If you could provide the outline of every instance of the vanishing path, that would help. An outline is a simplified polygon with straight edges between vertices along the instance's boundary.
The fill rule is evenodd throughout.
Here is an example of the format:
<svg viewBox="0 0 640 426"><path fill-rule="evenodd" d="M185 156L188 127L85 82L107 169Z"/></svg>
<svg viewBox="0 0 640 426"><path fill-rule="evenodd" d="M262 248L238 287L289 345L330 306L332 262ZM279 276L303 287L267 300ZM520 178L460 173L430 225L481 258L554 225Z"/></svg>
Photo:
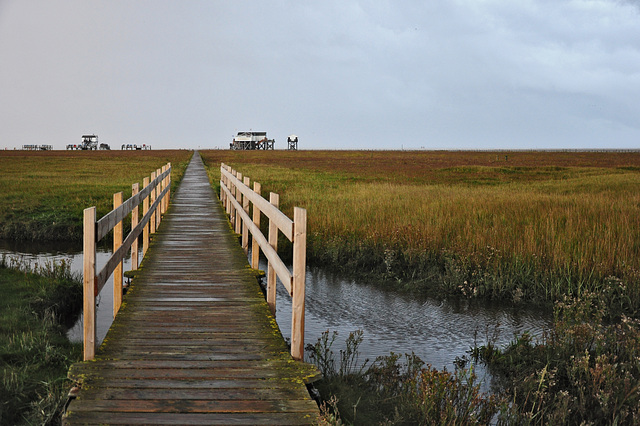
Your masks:
<svg viewBox="0 0 640 426"><path fill-rule="evenodd" d="M175 197L125 298L123 305L93 361L75 363L70 370L70 378L80 384L78 395L68 406L64 424L307 424L317 421L318 408L307 392L305 383L318 377L315 367L293 360L255 278L210 184L200 156L196 153L186 171Z"/></svg>

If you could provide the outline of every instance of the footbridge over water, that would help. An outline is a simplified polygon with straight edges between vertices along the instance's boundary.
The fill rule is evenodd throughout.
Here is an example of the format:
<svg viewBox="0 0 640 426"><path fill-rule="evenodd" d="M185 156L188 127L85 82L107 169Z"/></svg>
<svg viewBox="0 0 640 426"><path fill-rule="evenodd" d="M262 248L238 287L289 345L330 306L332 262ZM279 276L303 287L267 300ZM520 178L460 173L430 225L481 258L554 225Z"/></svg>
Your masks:
<svg viewBox="0 0 640 426"><path fill-rule="evenodd" d="M195 153L153 239L105 339L92 359L74 364L68 376L78 384L64 416L64 424L309 424L317 421L318 409L304 385L319 377L314 367L292 357L246 257L210 184L200 156ZM97 282L93 276L85 281L85 291L94 292ZM230 205L230 198L223 196L226 205Z"/></svg>

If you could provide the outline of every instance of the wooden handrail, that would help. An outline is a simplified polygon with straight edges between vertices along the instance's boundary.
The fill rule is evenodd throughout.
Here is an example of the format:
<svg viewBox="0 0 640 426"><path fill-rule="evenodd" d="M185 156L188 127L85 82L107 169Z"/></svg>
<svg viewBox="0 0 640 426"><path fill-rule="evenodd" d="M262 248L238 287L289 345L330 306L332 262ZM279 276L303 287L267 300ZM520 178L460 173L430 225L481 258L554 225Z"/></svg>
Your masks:
<svg viewBox="0 0 640 426"><path fill-rule="evenodd" d="M290 219L278 209L279 199L278 194L270 193L270 201L265 200L260 193L261 185L254 181L254 191L249 187L250 180L226 165L221 163L220 199L237 233L242 234L242 247L248 253L248 232L252 237L252 268L258 269L259 249L265 255L268 264L267 277L267 303L275 316L275 295L276 275L280 280L292 299L291 356L297 360L303 360L304 352L304 332L306 257L306 230L307 214L305 209L294 206L294 219ZM293 267L291 273L277 253L277 234L280 230L293 244ZM269 219L269 235L268 240L262 233L259 226L261 212ZM253 208L253 217L249 216L251 204Z"/></svg>
<svg viewBox="0 0 640 426"><path fill-rule="evenodd" d="M83 290L84 294L83 309L83 357L85 361L95 358L96 342L96 299L108 279L114 272L114 299L113 313L115 317L122 303L122 271L123 259L132 248L132 267L138 268L137 238L143 234L143 258L149 243L150 234L154 233L161 216L168 209L169 190L171 182L171 163L163 167L162 173L152 172L150 181L146 176L143 182L144 188L138 192L138 183L132 184L132 196L122 203L122 192L114 194L114 209L96 221L96 207L90 207L84 210L83 227L84 231L83 242ZM114 230L114 251L100 272L96 273L96 245L110 230ZM123 219L132 213L132 229L123 241L121 228ZM138 205L144 204L143 216L141 220L137 220ZM153 202L149 208L150 197Z"/></svg>

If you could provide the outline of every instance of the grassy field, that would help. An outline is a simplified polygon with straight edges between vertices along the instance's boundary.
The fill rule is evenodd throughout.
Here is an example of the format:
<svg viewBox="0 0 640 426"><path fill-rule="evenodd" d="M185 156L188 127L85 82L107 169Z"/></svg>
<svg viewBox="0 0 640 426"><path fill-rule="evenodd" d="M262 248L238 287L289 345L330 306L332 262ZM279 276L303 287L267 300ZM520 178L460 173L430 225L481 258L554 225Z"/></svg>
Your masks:
<svg viewBox="0 0 640 426"><path fill-rule="evenodd" d="M585 291L597 291L607 279L623 280L636 313L640 296L640 191L640 153L594 152L351 152L347 151L255 152L204 151L203 156L210 167L214 183L218 178L217 165L222 161L263 184L263 190L280 193L282 207L289 215L293 205L305 207L309 212L310 261L366 271L422 288L435 288L464 295L521 300L541 299L551 301L565 295L579 295Z"/></svg>
<svg viewBox="0 0 640 426"><path fill-rule="evenodd" d="M2 258L0 262L0 288L3 294L0 305L0 424L59 424L61 411L71 384L66 378L69 365L81 358L81 345L70 343L65 335L66 328L75 318L82 305L82 281L71 274L68 265L62 264L39 267L34 270L27 265L18 263Z"/></svg>
<svg viewBox="0 0 640 426"><path fill-rule="evenodd" d="M0 370L2 377L0 385L0 424L60 424L59 415L71 384L66 378L69 365L81 358L81 345L71 345L65 335L66 328L82 307L82 282L71 275L67 265L51 265L33 270L27 265L15 265L3 258L0 264L0 287L5 295L0 303ZM0 238L23 240L80 240L82 231L82 212L85 207L96 206L99 217L111 210L113 193L123 191L125 199L131 195L131 184L139 181L168 162L172 162L174 186L181 178L192 152L177 151L56 151L50 152L0 151Z"/></svg>
<svg viewBox="0 0 640 426"><path fill-rule="evenodd" d="M509 303L554 302L554 322L552 328L536 342L527 334L518 337L508 346L500 349L488 341L471 352L474 362L484 362L502 381L494 400L478 395L470 370L458 370L453 374L423 368L409 357L403 365L394 355L377 360L371 368L352 374L328 374L322 385L327 399L325 413L330 424L342 424L336 414L339 410L343 420L357 424L403 424L409 417L414 424L482 422L485 414L498 424L638 424L640 420L640 209L640 153L588 152L297 152L202 152L214 183L218 181L221 160L262 184L263 192L280 192L281 206L289 216L294 205L307 208L309 232L308 261L381 277L406 289L471 298L497 298ZM320 368L336 365L338 361L328 361L321 340L312 351ZM362 420L355 407L376 413L375 420Z"/></svg>
<svg viewBox="0 0 640 426"><path fill-rule="evenodd" d="M112 194L123 190L125 199L131 195L131 185L135 182L142 184L142 179L156 169L171 161L173 168L174 182L179 180L191 155L191 151L0 151L0 239L27 240L80 240L82 231L82 212L84 208L96 205L98 218L112 209Z"/></svg>

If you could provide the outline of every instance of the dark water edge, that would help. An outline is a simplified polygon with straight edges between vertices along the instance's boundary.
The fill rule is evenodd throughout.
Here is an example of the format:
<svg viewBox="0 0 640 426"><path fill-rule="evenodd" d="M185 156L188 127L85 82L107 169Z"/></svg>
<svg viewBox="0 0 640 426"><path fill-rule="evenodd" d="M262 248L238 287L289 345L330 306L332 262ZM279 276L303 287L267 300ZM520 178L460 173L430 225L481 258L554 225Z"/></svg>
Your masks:
<svg viewBox="0 0 640 426"><path fill-rule="evenodd" d="M392 352L397 354L414 353L427 363L438 369L454 370L456 358L465 356L472 347L486 343L489 339L500 347L506 345L518 334L527 332L534 336L540 336L551 327L552 313L542 308L517 306L483 300L448 299L440 300L424 296L409 294L362 280L344 277L325 268L308 267L306 281L305 322L305 344L314 344L325 331L339 332L333 350L337 357L351 331L362 330L365 338L360 346L360 363L367 359L373 361L376 357L388 355ZM289 338L291 331L291 299L278 279L276 320L285 338ZM476 366L476 373L481 377L487 373L482 366ZM266 263L261 260L260 269L266 270Z"/></svg>
<svg viewBox="0 0 640 426"><path fill-rule="evenodd" d="M68 263L72 272L82 278L83 263L81 243L60 241L35 243L28 241L12 241L0 240L0 256L6 256L15 258L32 265L64 261ZM97 319L97 342L102 342L113 320L113 278L110 277L97 299L96 315ZM67 332L67 336L71 342L83 342L83 318L81 312L75 324L71 325ZM96 266L99 271L106 263L111 254L109 244L98 244L96 256ZM125 258L124 265L125 271L130 269L130 258Z"/></svg>
<svg viewBox="0 0 640 426"><path fill-rule="evenodd" d="M453 370L456 357L464 357L472 346L486 343L489 338L499 345L506 345L517 334L528 332L534 336L540 336L551 324L551 313L539 308L530 308L486 301L454 300L439 300L423 296L395 291L366 281L343 277L325 268L308 267L306 285L306 312L305 343L315 343L325 331L339 332L333 349L337 356L350 332L362 330L365 338L360 347L360 361L394 353L415 353L425 362L439 369ZM82 274L82 253L79 244L58 242L34 244L27 242L0 241L0 253L17 257L29 262L68 261L73 272ZM98 340L102 342L112 322L112 279L110 279L98 298ZM291 301L284 287L278 282L276 319L285 339L291 336ZM71 341L82 341L82 316L67 334ZM109 246L100 246L97 255L98 268L102 267L110 255ZM125 260L125 271L130 269L130 260ZM476 371L480 376L485 373L479 365ZM260 268L266 271L266 264L261 263Z"/></svg>

